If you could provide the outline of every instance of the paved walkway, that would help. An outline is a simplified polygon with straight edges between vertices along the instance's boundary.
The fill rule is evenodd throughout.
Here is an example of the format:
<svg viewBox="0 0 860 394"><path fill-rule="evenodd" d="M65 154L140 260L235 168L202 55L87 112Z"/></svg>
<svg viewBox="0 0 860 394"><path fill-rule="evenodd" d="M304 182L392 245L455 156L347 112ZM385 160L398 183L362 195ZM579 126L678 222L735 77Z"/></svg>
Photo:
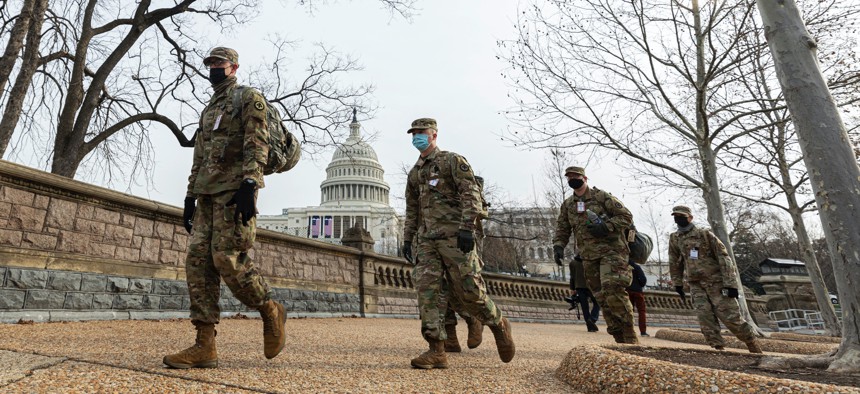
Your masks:
<svg viewBox="0 0 860 394"><path fill-rule="evenodd" d="M518 353L510 364L499 361L490 329L484 330L484 342L478 349L470 350L465 347L466 325L461 323L457 329L465 352L449 356L449 370L411 370L408 360L426 349L426 343L420 338L418 320L388 319L333 318L329 319L288 319L288 341L283 353L273 360L266 360L262 353L262 321L253 319L226 319L219 325L217 339L220 363L219 369L174 370L163 368L162 355L187 347L193 340L195 331L188 320L162 321L120 321L0 325L0 393L93 393L106 392L129 393L275 392L282 393L351 392L457 392L521 392L569 393L576 389L557 380L553 374L568 351L583 343L612 343L612 337L604 333L587 333L583 325L512 323ZM654 346L698 347L645 337L642 344Z"/></svg>

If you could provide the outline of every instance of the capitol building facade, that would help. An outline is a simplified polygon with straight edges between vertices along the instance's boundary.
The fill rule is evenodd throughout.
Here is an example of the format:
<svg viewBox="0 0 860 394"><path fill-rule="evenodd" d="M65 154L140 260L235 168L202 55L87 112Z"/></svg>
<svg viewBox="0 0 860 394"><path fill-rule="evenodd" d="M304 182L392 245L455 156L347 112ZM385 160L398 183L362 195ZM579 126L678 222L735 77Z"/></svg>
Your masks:
<svg viewBox="0 0 860 394"><path fill-rule="evenodd" d="M401 219L389 204L390 187L384 180L384 170L378 160L375 150L361 138L360 123L354 117L350 127L350 135L346 141L338 147L326 169L326 178L320 185L321 197L319 206L296 208L285 208L281 215L261 215L257 217L257 226L262 228L336 244L340 244L345 231L358 223L369 232L375 241L374 250L379 254L397 255L401 239Z"/></svg>

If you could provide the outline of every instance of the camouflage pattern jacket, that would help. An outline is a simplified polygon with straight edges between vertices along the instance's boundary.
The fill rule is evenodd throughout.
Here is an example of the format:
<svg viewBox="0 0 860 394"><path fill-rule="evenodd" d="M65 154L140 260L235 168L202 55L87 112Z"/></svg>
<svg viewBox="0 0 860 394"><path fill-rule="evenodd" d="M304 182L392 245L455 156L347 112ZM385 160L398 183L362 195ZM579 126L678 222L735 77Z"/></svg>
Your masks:
<svg viewBox="0 0 860 394"><path fill-rule="evenodd" d="M478 217L476 221L475 229L476 239L483 239L485 236L483 224L483 220L489 218L489 204L486 200L484 194L482 185L479 185L479 190L481 201L481 212Z"/></svg>
<svg viewBox="0 0 860 394"><path fill-rule="evenodd" d="M246 178L255 180L259 188L264 187L263 170L268 154L268 131L266 123L266 100L256 89L244 88L242 100L241 119L234 118L233 93L237 85L236 78L231 76L225 81L215 86L215 92L202 113L195 142L193 163L188 182L187 196L206 194L210 195L232 190L238 190L241 181Z"/></svg>
<svg viewBox="0 0 860 394"><path fill-rule="evenodd" d="M730 257L725 246L710 229L692 226L692 229L686 232L676 231L670 235L669 248L669 264L672 283L676 286L682 286L685 274L687 280L692 283L704 282L709 283L722 283L723 287L737 288L737 270L734 263Z"/></svg>
<svg viewBox="0 0 860 394"><path fill-rule="evenodd" d="M443 151L437 148L428 155L419 159L408 174L406 190L406 213L404 239L411 240L416 235L431 239L441 239L455 236L460 229L476 231L476 221L483 213L482 200L478 186L470 166L464 157L452 152Z"/></svg>
<svg viewBox="0 0 860 394"><path fill-rule="evenodd" d="M566 247L572 233L575 237L576 246L581 257L587 260L594 260L611 255L629 255L628 243L625 236L625 231L632 225L632 214L620 201L609 193L594 187L588 187L582 196L570 196L562 203L557 221L555 235L552 242L554 246ZM588 220L586 213L587 209L593 211L605 221L610 232L608 236L601 238L594 238L587 229Z"/></svg>

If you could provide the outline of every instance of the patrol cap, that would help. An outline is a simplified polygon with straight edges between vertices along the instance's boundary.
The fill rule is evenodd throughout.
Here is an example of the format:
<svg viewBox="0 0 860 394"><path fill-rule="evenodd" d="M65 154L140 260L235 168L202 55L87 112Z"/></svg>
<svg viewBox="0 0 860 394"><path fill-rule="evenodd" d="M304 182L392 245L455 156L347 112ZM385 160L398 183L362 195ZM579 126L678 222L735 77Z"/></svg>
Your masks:
<svg viewBox="0 0 860 394"><path fill-rule="evenodd" d="M411 124L410 130L408 128L407 134L411 133L415 130L432 129L436 130L438 133L437 123L435 119L431 118L420 118L415 120Z"/></svg>
<svg viewBox="0 0 860 394"><path fill-rule="evenodd" d="M214 47L210 52L209 56L203 59L203 63L206 67L214 60L218 59L221 60L226 60L234 64L238 64L238 53L233 49L225 47Z"/></svg>
<svg viewBox="0 0 860 394"><path fill-rule="evenodd" d="M681 214L688 216L692 216L692 214L690 208L686 206L680 205L678 206L673 207L671 216L672 215Z"/></svg>
<svg viewBox="0 0 860 394"><path fill-rule="evenodd" d="M585 171L584 167L574 166L573 166L566 168L564 176L570 174L578 174L584 176L585 176Z"/></svg>

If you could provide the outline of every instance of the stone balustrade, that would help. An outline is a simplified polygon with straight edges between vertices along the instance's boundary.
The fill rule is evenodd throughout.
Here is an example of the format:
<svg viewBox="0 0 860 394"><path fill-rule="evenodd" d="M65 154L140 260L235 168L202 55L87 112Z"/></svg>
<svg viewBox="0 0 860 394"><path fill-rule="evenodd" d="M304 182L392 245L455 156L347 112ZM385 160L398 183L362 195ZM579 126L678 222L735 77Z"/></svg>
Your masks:
<svg viewBox="0 0 860 394"><path fill-rule="evenodd" d="M0 321L34 320L38 321L95 319L187 317L188 303L183 261L190 238L181 225L181 209L87 184L0 160ZM267 277L274 298L285 304L292 315L327 316L417 316L417 299L412 265L400 258L375 254L367 232L357 229L341 246L260 229L251 255L261 273ZM563 298L569 294L568 283L485 272L484 276L488 293L507 315L522 320L547 321L569 321L576 318ZM650 321L662 321L668 324L694 324L692 309L671 292L646 292ZM222 287L221 311L228 313L249 312ZM766 315L765 303L752 300L756 318Z"/></svg>

